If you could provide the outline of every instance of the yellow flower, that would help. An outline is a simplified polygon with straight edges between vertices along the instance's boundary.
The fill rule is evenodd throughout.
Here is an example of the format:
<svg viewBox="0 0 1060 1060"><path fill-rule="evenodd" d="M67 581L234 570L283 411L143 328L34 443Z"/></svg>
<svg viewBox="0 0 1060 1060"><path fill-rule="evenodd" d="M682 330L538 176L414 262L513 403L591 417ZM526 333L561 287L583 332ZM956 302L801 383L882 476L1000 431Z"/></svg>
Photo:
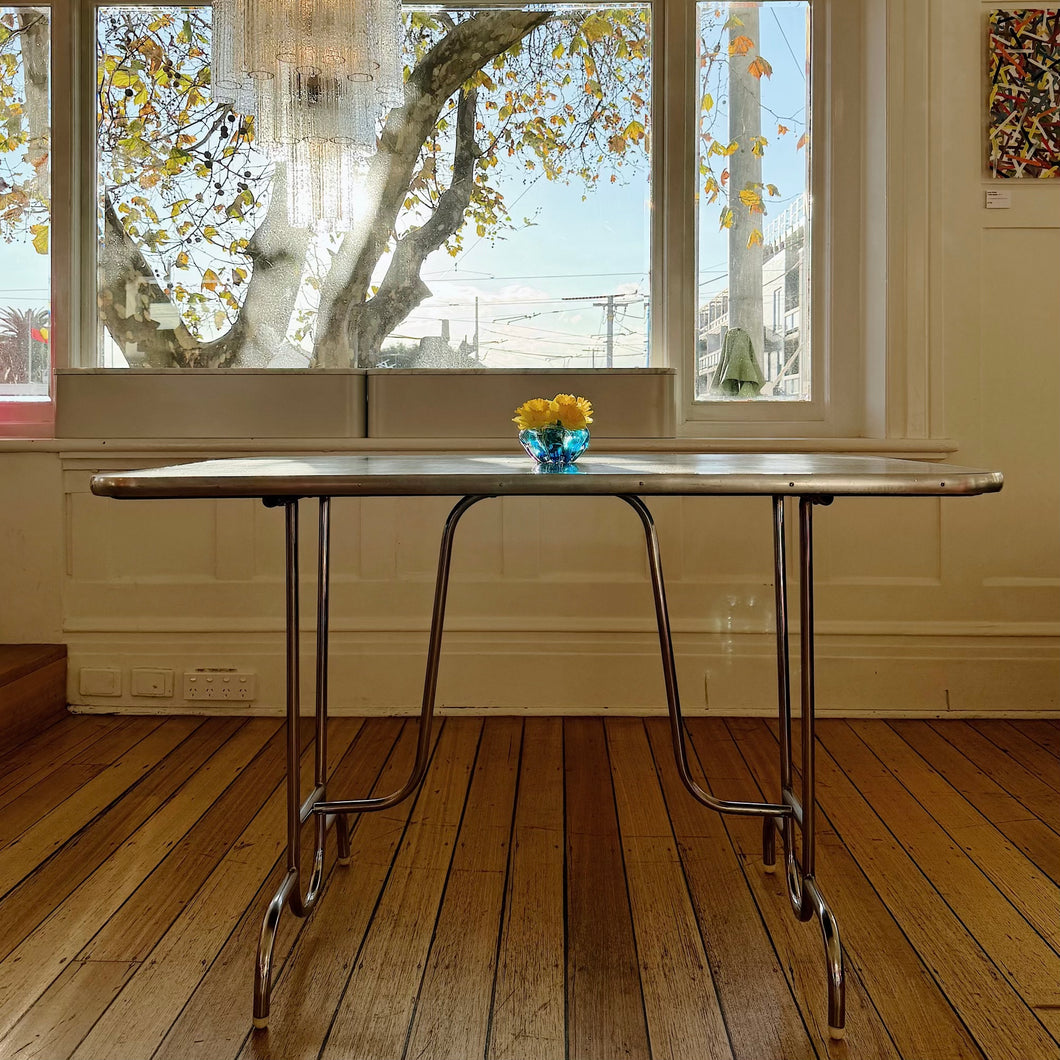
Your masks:
<svg viewBox="0 0 1060 1060"><path fill-rule="evenodd" d="M557 394L552 404L556 407L559 423L568 430L585 429L592 421L593 410L590 401L584 398L568 394Z"/></svg>
<svg viewBox="0 0 1060 1060"><path fill-rule="evenodd" d="M542 398L535 398L523 403L516 411L516 415L513 420L520 430L529 429L538 429L557 422L558 414L553 402Z"/></svg>

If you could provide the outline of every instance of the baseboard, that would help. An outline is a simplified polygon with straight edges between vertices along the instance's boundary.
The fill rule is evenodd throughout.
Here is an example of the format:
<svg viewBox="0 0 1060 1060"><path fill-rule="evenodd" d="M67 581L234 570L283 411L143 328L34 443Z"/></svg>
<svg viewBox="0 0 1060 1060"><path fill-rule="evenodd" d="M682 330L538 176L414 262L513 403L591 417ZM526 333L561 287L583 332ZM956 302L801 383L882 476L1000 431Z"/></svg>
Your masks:
<svg viewBox="0 0 1060 1060"><path fill-rule="evenodd" d="M949 717L1042 717L1060 713L1060 638L1036 636L882 636L830 634L818 637L815 673L818 712L823 716ZM445 634L438 688L439 711L562 714L646 714L665 708L657 639L651 634L460 632ZM282 639L275 635L125 634L106 637L96 633L71 637L68 699L75 710L218 714L280 714L285 696ZM776 668L773 637L765 635L679 635L674 638L682 703L687 714L772 715L776 708ZM331 711L337 715L410 714L420 709L427 636L404 631L385 633L347 632L333 635L329 683ZM199 703L182 699L182 673L199 668L231 668L255 672L258 694L252 703ZM130 695L130 674L135 666L173 670L173 697L139 697ZM84 666L120 669L120 694L113 696L83 696L77 678ZM312 711L313 658L307 652L301 661L303 711ZM798 696L798 660L793 657L792 690Z"/></svg>

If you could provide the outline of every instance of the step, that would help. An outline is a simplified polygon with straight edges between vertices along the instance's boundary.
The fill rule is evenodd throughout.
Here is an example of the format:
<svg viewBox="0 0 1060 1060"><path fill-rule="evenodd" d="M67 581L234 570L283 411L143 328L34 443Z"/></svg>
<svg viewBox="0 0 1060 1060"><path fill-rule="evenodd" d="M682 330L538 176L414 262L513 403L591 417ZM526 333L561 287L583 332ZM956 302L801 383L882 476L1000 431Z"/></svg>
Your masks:
<svg viewBox="0 0 1060 1060"><path fill-rule="evenodd" d="M67 649L65 645L47 644L0 644L0 752L7 751L67 714L66 685Z"/></svg>

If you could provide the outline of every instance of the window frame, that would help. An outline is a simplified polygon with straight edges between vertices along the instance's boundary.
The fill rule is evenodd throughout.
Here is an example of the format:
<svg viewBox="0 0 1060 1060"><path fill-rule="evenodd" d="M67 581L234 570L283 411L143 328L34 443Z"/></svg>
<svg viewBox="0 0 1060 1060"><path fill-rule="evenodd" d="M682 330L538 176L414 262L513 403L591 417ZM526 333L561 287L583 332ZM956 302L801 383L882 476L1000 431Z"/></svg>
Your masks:
<svg viewBox="0 0 1060 1060"><path fill-rule="evenodd" d="M34 2L15 0L3 6L11 8L25 7L49 10L50 56L49 118L51 128L49 179L52 207L51 211L49 261L50 284L49 299L49 384L45 395L0 394L0 438L15 437L50 437L54 432L55 402L55 371L59 360L55 351L65 339L65 308L58 280L65 276L63 267L68 260L65 237L56 238L56 203L60 200L68 200L72 194L65 166L56 164L55 142L66 143L69 138L68 127L72 117L69 108L63 110L53 106L57 95L55 68L57 55L67 55L71 28L68 20L60 20L57 14L65 0ZM62 312L62 322L56 326Z"/></svg>
<svg viewBox="0 0 1060 1060"><path fill-rule="evenodd" d="M814 0L812 112L811 257L815 401L793 416L791 402L695 402L694 397L696 297L694 207L695 183L695 0L653 0L653 98L652 367L674 367L675 432L660 443L681 448L804 448L946 453L956 447L944 437L939 395L941 367L931 353L928 294L923 283L932 237L926 226L927 162L913 163L917 150L932 151L923 101L928 89L928 58L924 42L904 30L913 15L912 0ZM93 93L94 43L95 0L52 0L52 99L74 99L72 108L53 108L53 364L60 369L95 367L95 141ZM285 383L278 379L275 415L283 409ZM842 47L849 54L841 69L832 61ZM456 439L438 438L439 447L455 448ZM108 436L102 421L93 437ZM92 400L82 388L78 401Z"/></svg>

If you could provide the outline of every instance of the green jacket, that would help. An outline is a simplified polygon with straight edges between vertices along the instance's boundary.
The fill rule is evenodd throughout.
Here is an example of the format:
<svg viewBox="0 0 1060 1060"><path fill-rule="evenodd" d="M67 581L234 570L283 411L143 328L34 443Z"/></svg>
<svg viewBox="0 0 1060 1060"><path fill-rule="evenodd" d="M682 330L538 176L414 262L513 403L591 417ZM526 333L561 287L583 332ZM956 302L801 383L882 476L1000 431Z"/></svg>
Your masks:
<svg viewBox="0 0 1060 1060"><path fill-rule="evenodd" d="M711 391L731 397L750 398L758 396L765 379L758 363L750 336L742 328L734 327L728 330L724 338L720 359L711 379Z"/></svg>

